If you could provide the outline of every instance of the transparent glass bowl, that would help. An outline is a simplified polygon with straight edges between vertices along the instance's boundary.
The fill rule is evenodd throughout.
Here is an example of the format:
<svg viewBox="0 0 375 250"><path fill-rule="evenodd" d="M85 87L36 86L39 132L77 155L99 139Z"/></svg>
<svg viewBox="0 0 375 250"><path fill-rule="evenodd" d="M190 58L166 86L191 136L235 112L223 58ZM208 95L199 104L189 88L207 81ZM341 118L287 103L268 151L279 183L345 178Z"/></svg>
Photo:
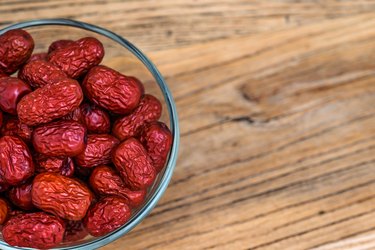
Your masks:
<svg viewBox="0 0 375 250"><path fill-rule="evenodd" d="M0 30L0 34L12 29L20 28L26 30L33 36L35 43L35 48L33 53L46 52L49 46L53 41L61 39L69 39L76 40L83 37L90 36L95 37L103 43L106 53L102 64L111 67L120 72L126 75L132 75L137 77L144 83L146 92L154 95L159 98L163 105L163 113L161 119L164 123L168 123L173 135L173 143L169 157L165 167L160 173L149 191L145 201L138 209L134 210L131 219L124 225L115 231L102 237L96 237L88 236L81 240L74 242L67 242L53 249L91 249L95 249L105 245L119 238L131 230L145 218L152 210L165 191L172 176L176 162L179 143L179 130L177 113L175 104L170 91L166 83L160 73L155 66L141 51L128 41L120 36L108 30L86 23L65 19L42 19L18 23ZM11 249L26 249L10 246L4 242L0 233L0 249L6 250Z"/></svg>

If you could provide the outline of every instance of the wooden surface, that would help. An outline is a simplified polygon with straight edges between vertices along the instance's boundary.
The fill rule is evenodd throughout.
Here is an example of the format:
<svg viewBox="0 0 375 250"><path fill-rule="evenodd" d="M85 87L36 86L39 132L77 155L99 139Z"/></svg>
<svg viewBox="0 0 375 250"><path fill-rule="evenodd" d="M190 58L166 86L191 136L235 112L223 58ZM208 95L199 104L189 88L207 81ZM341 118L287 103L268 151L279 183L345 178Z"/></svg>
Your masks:
<svg viewBox="0 0 375 250"><path fill-rule="evenodd" d="M0 22L3 26L18 21L36 18L67 17L100 25L121 34L136 44L149 55L167 79L177 103L182 134L178 164L169 188L150 216L128 235L103 248L105 250L140 249L317 249L321 250L344 249L375 249L375 1L340 1L326 0L316 1L280 0L269 1L231 0L183 1L175 0L153 1L101 1L97 0L39 1L0 1Z"/></svg>

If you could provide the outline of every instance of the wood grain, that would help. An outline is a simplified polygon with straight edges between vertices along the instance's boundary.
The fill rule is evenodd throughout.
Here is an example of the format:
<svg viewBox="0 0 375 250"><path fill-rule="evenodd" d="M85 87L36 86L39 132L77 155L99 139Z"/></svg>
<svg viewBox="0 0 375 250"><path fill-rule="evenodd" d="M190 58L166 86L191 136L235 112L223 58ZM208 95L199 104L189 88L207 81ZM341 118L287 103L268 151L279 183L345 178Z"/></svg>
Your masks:
<svg viewBox="0 0 375 250"><path fill-rule="evenodd" d="M0 24L6 25L14 22L36 18L66 17L97 24L117 32L136 44L149 55L167 79L177 103L182 134L180 155L173 180L163 198L147 219L129 234L102 249L251 249L375 249L375 87L375 1L299 1L295 0L271 1L216 0L194 1L171 0L155 1L22 1L0 1Z"/></svg>

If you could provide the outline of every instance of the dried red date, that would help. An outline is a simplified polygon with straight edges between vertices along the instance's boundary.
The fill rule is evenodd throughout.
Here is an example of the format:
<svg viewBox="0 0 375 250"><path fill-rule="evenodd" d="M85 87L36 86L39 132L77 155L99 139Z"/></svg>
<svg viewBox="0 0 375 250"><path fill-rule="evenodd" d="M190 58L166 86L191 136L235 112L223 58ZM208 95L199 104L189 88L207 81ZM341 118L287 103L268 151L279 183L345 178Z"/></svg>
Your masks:
<svg viewBox="0 0 375 250"><path fill-rule="evenodd" d="M42 87L49 84L53 84L60 81L62 79L67 78L66 74L56 66L47 61L43 60L35 60L28 63L19 71L18 75L19 79L20 79L28 83L31 87L36 88Z"/></svg>
<svg viewBox="0 0 375 250"><path fill-rule="evenodd" d="M88 211L87 215L84 220L84 224L86 228L90 234L97 237L105 235L115 230L120 227L124 224L129 220L131 215L131 211L125 200L121 198L117 197L105 197L97 203Z"/></svg>
<svg viewBox="0 0 375 250"><path fill-rule="evenodd" d="M41 154L35 154L34 158L36 163L36 171L37 173L50 172L55 173L59 173L64 176L70 177L73 176L75 167L73 162L71 158L69 157L52 157Z"/></svg>
<svg viewBox="0 0 375 250"><path fill-rule="evenodd" d="M3 114L0 109L0 129L2 127L3 121Z"/></svg>
<svg viewBox="0 0 375 250"><path fill-rule="evenodd" d="M86 127L89 133L104 134L109 133L110 129L110 120L109 116L105 111L98 107L94 105L86 104L84 104L80 106L81 113L82 115L81 120L82 124Z"/></svg>
<svg viewBox="0 0 375 250"><path fill-rule="evenodd" d="M80 240L84 238L88 235L88 233L84 226L82 221L68 221L66 224L66 228L64 236L64 242L74 242Z"/></svg>
<svg viewBox="0 0 375 250"><path fill-rule="evenodd" d="M152 95L146 94L140 102L138 107L130 114L124 117L117 120L116 121L113 126L112 132L118 139L123 140L132 137L138 136L141 128L145 123L155 121L159 119L162 111L162 107L160 101Z"/></svg>
<svg viewBox="0 0 375 250"><path fill-rule="evenodd" d="M43 52L44 53L36 53L31 55L31 56L27 62L27 63L38 60L42 60L46 61L48 56L48 54Z"/></svg>
<svg viewBox="0 0 375 250"><path fill-rule="evenodd" d="M4 199L0 198L0 225L1 225L5 222L9 215L10 209L7 202Z"/></svg>
<svg viewBox="0 0 375 250"><path fill-rule="evenodd" d="M91 37L87 37L78 40L73 43L59 48L52 51L49 55L49 61L64 71L69 77L73 78L77 78L88 71L91 67L98 65L102 60L104 56L104 49L102 43L95 38Z"/></svg>
<svg viewBox="0 0 375 250"><path fill-rule="evenodd" d="M18 70L19 67L27 61L30 57L34 48L34 42L30 34L23 30L19 29L14 29L16 30L11 30L6 32L0 36L0 71L9 74L11 74Z"/></svg>
<svg viewBox="0 0 375 250"><path fill-rule="evenodd" d="M72 40L59 40L52 42L48 49L48 54L54 51L55 50L63 48L74 44L75 42Z"/></svg>
<svg viewBox="0 0 375 250"><path fill-rule="evenodd" d="M9 117L5 120L4 124L1 129L1 134L3 135L18 136L23 140L26 142L30 142L31 140L32 132L32 128L23 123L22 123L15 117Z"/></svg>
<svg viewBox="0 0 375 250"><path fill-rule="evenodd" d="M89 71L86 76L82 85L86 95L91 101L99 106L117 114L126 114L131 112L139 103L141 96L142 88L139 83L132 78L127 77L116 71L105 66L96 66Z"/></svg>
<svg viewBox="0 0 375 250"><path fill-rule="evenodd" d="M15 115L17 112L16 107L17 109L17 104L23 96L24 96L32 91L29 85L25 83L19 79L14 77L2 77L4 78L0 78L0 108L5 112Z"/></svg>
<svg viewBox="0 0 375 250"><path fill-rule="evenodd" d="M79 106L83 99L83 94L78 82L72 79L62 79L60 82L42 87L37 89L33 92L23 97L18 104L17 111L20 121L31 126L49 122L57 118L63 117L68 114Z"/></svg>
<svg viewBox="0 0 375 250"><path fill-rule="evenodd" d="M130 138L119 145L114 151L112 160L124 181L131 189L136 190L140 190L145 189L152 184L156 177L156 173L155 169L152 165L151 159L148 155L146 150L138 140L134 138Z"/></svg>
<svg viewBox="0 0 375 250"><path fill-rule="evenodd" d="M35 212L37 213L20 214L12 217L7 221L2 230L3 237L5 241L9 244L13 246L34 248L43 249L51 248L61 243L63 239L65 228L63 221L56 217L42 212Z"/></svg>
<svg viewBox="0 0 375 250"><path fill-rule="evenodd" d="M87 134L86 128L79 123L74 121L66 121L62 120L42 125L36 128L33 133L32 140L33 145L35 150L40 153L49 156L69 156L71 157L79 154L84 151L86 146Z"/></svg>
<svg viewBox="0 0 375 250"><path fill-rule="evenodd" d="M140 141L145 147L150 157L157 172L161 171L165 164L169 152L172 144L172 135L169 129L164 123L160 122L151 122L153 123L146 124L143 128L140 137Z"/></svg>
<svg viewBox="0 0 375 250"><path fill-rule="evenodd" d="M33 92L23 97L17 105L17 111L20 121L30 126L34 126L40 124L49 122L57 118L63 117L68 114L79 106L83 99L83 94L78 82L72 79L62 79L60 82L42 87L37 89Z"/></svg>
<svg viewBox="0 0 375 250"><path fill-rule="evenodd" d="M79 166L84 167L92 167L103 164L109 164L111 161L111 154L114 148L118 145L119 141L113 136L105 134L93 134L88 136L87 141L87 145L84 151L80 154L75 157L75 161Z"/></svg>
<svg viewBox="0 0 375 250"><path fill-rule="evenodd" d="M24 210L30 210L34 208L31 197L32 182L27 182L27 183L17 186L11 188L8 192L8 196L11 202L18 207Z"/></svg>
<svg viewBox="0 0 375 250"><path fill-rule="evenodd" d="M0 175L4 178L5 182L11 185L16 185L20 184L34 174L34 164L29 150L27 146L20 138L13 136L3 136L0 140Z"/></svg>
<svg viewBox="0 0 375 250"><path fill-rule="evenodd" d="M60 172L64 163L65 159L65 157L52 157L45 155L37 153L34 156L34 160L36 164L36 169L35 169L37 173L49 172L53 172L56 173Z"/></svg>
<svg viewBox="0 0 375 250"><path fill-rule="evenodd" d="M32 200L34 205L43 211L51 213L68 220L81 220L85 215L93 199L93 196L90 190L82 183L77 180L54 173L42 173L34 177L32 189Z"/></svg>
<svg viewBox="0 0 375 250"><path fill-rule="evenodd" d="M95 192L100 195L105 196L119 196L127 201L127 204L132 207L136 207L142 204L146 196L146 190L133 191L126 187L125 184L121 178L116 172L116 171L109 167L104 165L102 165L95 168L92 173L89 180L90 185Z"/></svg>

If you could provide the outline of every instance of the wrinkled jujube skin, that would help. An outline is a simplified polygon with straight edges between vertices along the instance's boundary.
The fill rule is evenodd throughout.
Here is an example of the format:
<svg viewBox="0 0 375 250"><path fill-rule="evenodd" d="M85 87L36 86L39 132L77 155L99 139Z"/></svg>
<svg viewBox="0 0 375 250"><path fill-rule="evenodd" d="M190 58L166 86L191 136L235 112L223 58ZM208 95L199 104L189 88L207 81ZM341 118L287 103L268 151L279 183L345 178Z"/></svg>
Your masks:
<svg viewBox="0 0 375 250"><path fill-rule="evenodd" d="M32 137L32 141L35 151L48 156L67 156L72 157L77 155L81 153L85 150L87 137L87 133L86 128L79 123L74 121L69 121L61 120L42 125L34 129Z"/></svg>
<svg viewBox="0 0 375 250"><path fill-rule="evenodd" d="M157 172L160 172L163 168L165 164L173 141L171 133L169 129L164 123L160 122L152 122L145 125L142 129L140 136L140 141L146 149L152 161L153 165Z"/></svg>
<svg viewBox="0 0 375 250"><path fill-rule="evenodd" d="M11 74L17 71L21 65L23 65L30 57L34 48L34 43L33 39L30 34L23 30L19 29L14 29L16 30L11 30L6 32L0 36L0 72L3 72L7 74Z"/></svg>
<svg viewBox="0 0 375 250"><path fill-rule="evenodd" d="M86 104L82 104L80 107L81 113L82 114L81 119L82 124L86 127L89 133L98 134L106 134L110 132L110 119L108 113L95 105Z"/></svg>
<svg viewBox="0 0 375 250"><path fill-rule="evenodd" d="M93 199L93 195L86 185L75 179L63 176L56 173L41 173L36 176L33 181L32 192L32 200L34 205L43 211L48 212L68 220L81 220L85 215Z"/></svg>
<svg viewBox="0 0 375 250"><path fill-rule="evenodd" d="M72 242L80 240L84 238L88 235L88 233L84 226L82 221L67 221L66 224L66 228L64 236L64 242Z"/></svg>
<svg viewBox="0 0 375 250"><path fill-rule="evenodd" d="M124 224L130 219L131 213L131 208L127 205L126 200L119 197L105 197L98 202L92 207L89 210L84 220L84 224L88 232L92 235L96 237L102 236L107 234L115 230L120 227Z"/></svg>
<svg viewBox="0 0 375 250"><path fill-rule="evenodd" d="M53 157L38 153L34 153L34 160L36 165L35 170L38 173L48 172L59 173L61 170L65 160L66 160L66 157Z"/></svg>
<svg viewBox="0 0 375 250"><path fill-rule="evenodd" d="M49 84L53 84L60 81L62 79L67 78L67 76L61 69L49 62L44 60L35 60L28 63L19 70L18 74L18 78L29 84L33 88L35 89Z"/></svg>
<svg viewBox="0 0 375 250"><path fill-rule="evenodd" d="M64 176L71 177L73 176L75 168L74 164L71 158L69 157L52 157L37 153L34 155L34 159L36 164L36 172L39 173L50 172L54 173L58 173Z"/></svg>
<svg viewBox="0 0 375 250"><path fill-rule="evenodd" d="M69 77L73 78L77 78L84 74L91 68L99 64L102 60L104 56L104 48L101 42L95 38L91 37L87 37L78 40L71 44L63 46L59 48L54 50L49 54L48 59L51 63L55 65L64 71Z"/></svg>
<svg viewBox="0 0 375 250"><path fill-rule="evenodd" d="M46 61L48 56L48 54L44 52L40 53L38 53L32 54L28 61L27 62L27 63L38 60L42 60Z"/></svg>
<svg viewBox="0 0 375 250"><path fill-rule="evenodd" d="M2 230L3 237L5 241L9 244L13 246L34 248L41 249L47 249L56 246L62 242L65 230L64 222L60 219L52 215L47 214L43 212L37 212L33 213L20 214L12 217L7 221Z"/></svg>
<svg viewBox="0 0 375 250"><path fill-rule="evenodd" d="M0 111L0 129L2 127L3 121L3 114L1 110Z"/></svg>
<svg viewBox="0 0 375 250"><path fill-rule="evenodd" d="M1 133L4 137L4 135L15 136L19 136L23 141L27 143L31 141L32 132L33 130L32 128L25 124L20 122L18 118L14 117L7 117L7 118L4 122L3 126L1 128Z"/></svg>
<svg viewBox="0 0 375 250"><path fill-rule="evenodd" d="M115 121L114 126L113 124L112 132L116 137L122 141L128 138L138 136L143 125L149 122L156 121L161 117L162 107L160 101L155 97L149 94L145 94L140 102L138 107L130 114Z"/></svg>
<svg viewBox="0 0 375 250"><path fill-rule="evenodd" d="M63 48L67 46L69 46L75 43L73 40L68 40L62 39L64 40L59 40L52 42L48 49L48 54L54 51L55 50Z"/></svg>
<svg viewBox="0 0 375 250"><path fill-rule="evenodd" d="M148 155L146 150L143 146L136 138L130 138L125 141L119 144L119 146L114 150L112 160L120 174L126 185L130 187L133 190L139 190L146 189L152 184L156 177L156 171L152 164L151 158Z"/></svg>
<svg viewBox="0 0 375 250"><path fill-rule="evenodd" d="M3 136L0 140L0 175L4 178L5 182L11 185L18 185L33 175L34 171L34 165L31 154L27 146L19 137L13 136Z"/></svg>
<svg viewBox="0 0 375 250"><path fill-rule="evenodd" d="M91 174L89 181L91 187L93 191L99 195L104 196L119 196L125 199L128 205L132 207L136 207L142 204L146 196L146 190L133 191L126 187L125 183L123 181L116 171L110 167L105 165L100 165L95 168Z"/></svg>
<svg viewBox="0 0 375 250"><path fill-rule="evenodd" d="M1 110L10 114L16 115L17 113L17 104L21 99L24 96L31 92L32 90L28 84L17 78L13 77L2 77L4 78L0 78L0 106Z"/></svg>
<svg viewBox="0 0 375 250"><path fill-rule="evenodd" d="M8 203L4 200L6 199L0 198L0 225L1 225L5 222L9 215L10 209Z"/></svg>
<svg viewBox="0 0 375 250"><path fill-rule="evenodd" d="M138 104L141 97L143 87L141 87L139 82L130 77L130 78L108 67L100 65L92 68L87 74L82 84L82 87L88 99L99 106L116 114L129 114Z"/></svg>
<svg viewBox="0 0 375 250"><path fill-rule="evenodd" d="M24 210L32 210L34 207L32 202L31 193L32 185L32 181L29 181L21 185L13 187L8 191L8 196L11 202L18 207Z"/></svg>
<svg viewBox="0 0 375 250"><path fill-rule="evenodd" d="M111 154L113 150L119 143L118 139L111 135L105 134L92 134L87 136L87 145L83 152L75 157L75 161L79 166L84 167L92 167L97 166L103 164L109 164L111 161Z"/></svg>
<svg viewBox="0 0 375 250"><path fill-rule="evenodd" d="M57 118L60 118L70 113L80 105L83 99L83 94L80 86L76 80L66 78L57 83L46 85L38 89L23 97L19 102L17 106L17 111L20 121L30 126L35 126L43 123L47 123Z"/></svg>

